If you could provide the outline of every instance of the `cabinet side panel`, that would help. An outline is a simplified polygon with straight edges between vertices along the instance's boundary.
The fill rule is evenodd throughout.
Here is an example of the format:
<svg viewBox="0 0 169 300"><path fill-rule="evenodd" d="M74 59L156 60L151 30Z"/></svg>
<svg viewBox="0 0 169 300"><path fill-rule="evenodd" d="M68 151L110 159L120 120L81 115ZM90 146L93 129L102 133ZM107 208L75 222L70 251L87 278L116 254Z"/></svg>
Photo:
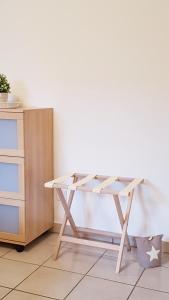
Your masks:
<svg viewBox="0 0 169 300"><path fill-rule="evenodd" d="M34 239L41 234L49 229L53 226L54 217L53 190L44 188L44 183L49 180L53 179L53 109L36 109L34 110L28 110L24 111L24 129L25 163L25 179L26 211L26 243Z"/></svg>

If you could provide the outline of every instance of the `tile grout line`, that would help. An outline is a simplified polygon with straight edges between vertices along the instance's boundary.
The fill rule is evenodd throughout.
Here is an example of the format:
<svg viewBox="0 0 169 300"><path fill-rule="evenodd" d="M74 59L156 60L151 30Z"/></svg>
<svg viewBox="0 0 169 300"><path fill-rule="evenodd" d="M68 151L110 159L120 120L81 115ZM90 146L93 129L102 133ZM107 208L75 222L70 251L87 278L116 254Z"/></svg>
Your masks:
<svg viewBox="0 0 169 300"><path fill-rule="evenodd" d="M137 284L142 276L145 270L144 268L140 275L136 282L135 281L135 286L134 284L133 288L128 296L126 300L129 300L130 298L130 297L135 289L137 285Z"/></svg>
<svg viewBox="0 0 169 300"><path fill-rule="evenodd" d="M11 289L11 291L9 291L9 293L7 295L5 295L2 299L4 299L4 297L5 297L13 291L25 280L30 276L37 270L41 267L40 265L37 269L30 273L26 278L24 278L25 279L20 282L19 284L16 285L14 288L10 288ZM8 287L9 288L9 287Z"/></svg>
<svg viewBox="0 0 169 300"><path fill-rule="evenodd" d="M52 256L50 255L42 264L38 265L32 264L33 265L38 266L37 269L36 269L32 272L18 284L13 288L9 288L11 289L8 294L5 295L2 299L3 299L9 294L13 291L15 290L18 291L25 292L16 288L27 279L34 273L42 267L45 262ZM39 296L45 297L44 296L36 294ZM54 298L48 298L51 299L56 299ZM17 261L15 262L19 262L21 261ZM32 293L27 292L30 294ZM9 258L8 260L10 260ZM28 264L30 264L29 262ZM25 293L27 293L26 291Z"/></svg>
<svg viewBox="0 0 169 300"><path fill-rule="evenodd" d="M6 299L4 298L15 290L17 291L17 289L16 288L24 281L28 278L41 267L43 266L43 264L53 255L49 255L49 257L44 261L43 262L43 263L39 265L31 263L27 263L27 264L31 264L39 267L32 272L18 284L13 288L8 287L4 286L4 288L7 288L11 290L6 294L6 295L1 298L1 300ZM7 258L2 257L6 255L13 249L11 249L5 253L4 254L0 256L0 258L6 259L7 261L7 259ZM21 262L22 264L22 261L13 260L13 261L17 262ZM36 296L40 296L44 297L44 296L36 294L38 295ZM50 299L54 299L55 298L51 298L47 297ZM12 259L9 259L8 260L11 260L12 262ZM20 291L23 292L25 291ZM25 261L24 263L26 263ZM30 294L29 292L28 294ZM56 298L55 300L57 300Z"/></svg>
<svg viewBox="0 0 169 300"><path fill-rule="evenodd" d="M6 295L2 297L1 300L5 299L5 297L9 295L13 290L14 289L10 290L7 294L4 294Z"/></svg>
<svg viewBox="0 0 169 300"><path fill-rule="evenodd" d="M1 258L5 259L6 260L12 261L20 263L24 263L29 265L40 266L41 266L41 265L34 263L32 263L24 261L13 259L4 257L0 257Z"/></svg>
<svg viewBox="0 0 169 300"><path fill-rule="evenodd" d="M30 274L27 277L11 290L8 294L12 292L14 290L24 292L24 291L17 289L18 286L24 281L28 278L41 267L52 269L56 269L65 272L67 272L80 275L84 275L83 276L81 279L72 289L65 297L63 300L65 300L72 292L80 283L86 276L94 278L98 278L107 281L105 280L118 283L131 286L133 285L129 284L113 280L105 279L106 278L97 277L89 275L87 275L90 271L105 254L106 253L106 249L98 258L88 271L84 274L79 273L65 270L56 268L49 267L44 265L49 259L52 255L51 255L40 265L36 265L39 267ZM43 295L41 295L28 292L25 292L25 293L41 296ZM136 283L137 285L137 283L140 278L142 274L141 274L139 278ZM51 297L48 299L56 299Z"/></svg>
<svg viewBox="0 0 169 300"><path fill-rule="evenodd" d="M45 298L45 299L60 300L60 299L47 296L42 295L40 294L36 294L32 292L25 291L17 289L18 290L13 289L13 291L20 292L31 295L33 295Z"/></svg>
<svg viewBox="0 0 169 300"><path fill-rule="evenodd" d="M150 288L139 286L136 287L147 290L149 290L162 293L169 294L169 292L160 290L158 290Z"/></svg>
<svg viewBox="0 0 169 300"><path fill-rule="evenodd" d="M90 268L83 276L79 282L78 280L78 282L66 296L65 296L63 300L66 300L67 298L73 291L81 282L87 275L90 271L96 264L104 255L106 251L106 249L98 258L95 262Z"/></svg>
<svg viewBox="0 0 169 300"><path fill-rule="evenodd" d="M42 267L44 267L45 269L46 266L43 265L51 258L53 254L51 255L49 255L49 257L39 265L37 265L32 263L28 263L26 264L31 264L39 267L36 268L38 269L36 269L32 272L18 284L13 288L5 287L10 289L10 291L1 299L3 299L9 294L13 291L15 290L18 291L23 292L34 295L45 297L45 296L38 294L36 294L32 293L17 289L18 286L26 280L34 273ZM48 297L47 298L56 300L60 300L59 299ZM22 261L13 260L13 261L14 261L19 262L23 263L22 262ZM60 270L65 272L67 271L65 270ZM12 260L12 259L7 259L10 260L12 261ZM103 255L105 253L104 251ZM50 268L52 269L53 269L55 268ZM9 251L11 251L10 249ZM73 273L72 271L71 273ZM100 259L100 256L99 257ZM51 267L48 267L49 268Z"/></svg>
<svg viewBox="0 0 169 300"><path fill-rule="evenodd" d="M35 265L39 267L30 274L23 280L17 285L16 285L15 289L16 288L22 283L24 282L22 281L24 281L28 278L35 272L40 269L41 266L42 268L43 264L43 263L39 265ZM44 263L49 259L49 256L48 259L46 259ZM51 256L50 255L50 257L51 257Z"/></svg>
<svg viewBox="0 0 169 300"><path fill-rule="evenodd" d="M31 264L38 267L25 278L18 284L13 288L4 286L4 288L7 288L11 290L1 299L3 299L9 294L15 290L18 291L23 292L34 295L45 297L45 296L38 294L36 294L32 293L17 289L18 286L26 280L34 273L42 267L52 269L56 269L58 268L51 268L43 265L53 256L51 254L48 258L39 265L31 263L27 263L27 264ZM105 253L107 251L104 251L98 258L94 264L92 266L84 275L82 278L77 284L70 292L71 293L73 289L77 286L86 275L93 267ZM59 270L65 272L73 273L76 274L83 275L83 274L75 272L67 271L62 269L57 269ZM13 261L17 262L26 263L26 262L15 260L10 259L6 258L2 258L4 259ZM47 298L57 300L56 298L47 297ZM11 250L8 251L8 252L3 255L5 255ZM69 294L66 296L67 297Z"/></svg>
<svg viewBox="0 0 169 300"><path fill-rule="evenodd" d="M86 275L87 277L99 279L106 281L117 283L124 285L130 286L134 287L134 285L129 283L121 282L122 281L113 280L101 277L90 275Z"/></svg>
<svg viewBox="0 0 169 300"><path fill-rule="evenodd" d="M79 273L56 268L49 267L44 265L52 256L53 255L49 255L49 257L39 265L38 264L30 263L24 261L20 261L3 257L6 255L12 250L10 248L9 251L8 251L0 256L0 258L13 261L24 263L31 264L35 266L38 266L36 270L35 270L25 278L17 285L13 288L8 287L6 286L2 286L2 287L10 289L10 291L4 296L1 298L3 299L14 290L29 294L35 295L48 298L49 299L53 299L57 300L58 299L33 293L24 291L17 289L18 286L24 281L28 278L41 267L52 269L57 269L59 270L68 272L81 275L84 275L78 283L72 289L65 297L63 300L65 300L73 291L87 275L87 277L99 278L104 280L116 282L122 284L128 285L133 287L129 295L126 300L129 300L135 288L138 287L144 289L155 291L168 294L168 292L164 291L157 290L139 286L137 286L138 283L145 270L144 269L136 282L134 286L133 285L121 282L93 276L87 274L90 272L90 271L105 254L106 252L106 250L101 254L89 270L84 274ZM161 267L166 268L168 268L169 267L163 266Z"/></svg>
<svg viewBox="0 0 169 300"><path fill-rule="evenodd" d="M41 267L54 270L57 270L69 273L80 275L86 275L83 273L81 273L73 271L63 269L56 267L58 268L54 267L51 267L42 265Z"/></svg>
<svg viewBox="0 0 169 300"><path fill-rule="evenodd" d="M136 287L137 287L148 290L155 291L161 293L169 294L168 292L164 291L147 288L145 287L137 286L137 284L143 274L145 270L144 269L136 282L134 286L133 285L121 282L112 280L99 277L95 277L90 275L87 275L90 271L95 265L104 255L104 253L103 253L92 266L84 275L81 279L74 287L65 297L63 300L65 300L72 292L78 285L86 276L88 277L101 279L107 281L118 283L125 285L132 286L133 288L126 300L129 300L130 297ZM5 288L11 289L6 295L1 299L3 299L10 293L14 290L29 294L35 295L48 298L51 299L59 300L60 299L49 297L50 296L45 296L38 294L32 293L30 292L17 289L16 288L19 284L20 284L30 276L37 270L41 267L43 267L43 265L40 265L39 268L38 268L34 271L26 278L21 282L14 288L12 289L11 288L4 286L0 285L1 286ZM83 275L84 274L59 269L59 270L72 273L75 274ZM49 266L48 268L50 268ZM53 267L52 269L54 269Z"/></svg>
<svg viewBox="0 0 169 300"><path fill-rule="evenodd" d="M2 258L9 253L12 249L9 249L9 250L0 256L0 258Z"/></svg>
<svg viewBox="0 0 169 300"><path fill-rule="evenodd" d="M12 292L14 291L24 293L22 294L27 294L36 296L41 297L47 299L56 300L60 300L60 299L48 297L49 296L45 296L37 294L36 294L29 292L24 292L26 291L12 289L11 291L4 296L2 296L4 297L0 299L2 300L6 298L6 296L7 296Z"/></svg>

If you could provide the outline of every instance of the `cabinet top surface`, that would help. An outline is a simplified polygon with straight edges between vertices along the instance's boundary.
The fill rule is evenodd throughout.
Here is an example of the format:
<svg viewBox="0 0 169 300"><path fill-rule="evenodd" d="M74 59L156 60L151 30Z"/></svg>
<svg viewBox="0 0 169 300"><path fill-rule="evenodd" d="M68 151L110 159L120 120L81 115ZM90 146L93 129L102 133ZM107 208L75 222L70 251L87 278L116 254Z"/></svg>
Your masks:
<svg viewBox="0 0 169 300"><path fill-rule="evenodd" d="M4 109L0 109L0 112L16 113L23 113L24 111L35 110L52 109L54 108L47 108L33 107L19 107L21 108L16 108Z"/></svg>

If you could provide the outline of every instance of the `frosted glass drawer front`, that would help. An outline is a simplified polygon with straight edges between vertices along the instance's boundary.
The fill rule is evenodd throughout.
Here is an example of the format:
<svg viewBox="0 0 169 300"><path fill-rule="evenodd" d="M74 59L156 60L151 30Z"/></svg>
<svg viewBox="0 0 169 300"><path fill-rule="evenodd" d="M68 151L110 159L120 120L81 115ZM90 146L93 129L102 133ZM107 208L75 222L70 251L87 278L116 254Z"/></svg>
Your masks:
<svg viewBox="0 0 169 300"><path fill-rule="evenodd" d="M19 207L15 206L6 205L2 204L0 204L0 232L5 232L10 233L19 234Z"/></svg>
<svg viewBox="0 0 169 300"><path fill-rule="evenodd" d="M19 164L9 163L4 163L0 162L0 191L13 192L19 192Z"/></svg>
<svg viewBox="0 0 169 300"><path fill-rule="evenodd" d="M24 155L23 146L23 114L9 113L4 113L0 112L0 155L22 156Z"/></svg>
<svg viewBox="0 0 169 300"><path fill-rule="evenodd" d="M24 241L25 239L25 208L24 201L10 199L0 198L0 238L2 239L18 241Z"/></svg>
<svg viewBox="0 0 169 300"><path fill-rule="evenodd" d="M0 197L3 197L16 199L20 199L24 200L24 159L22 158L0 156Z"/></svg>
<svg viewBox="0 0 169 300"><path fill-rule="evenodd" d="M0 119L0 148L3 149L17 149L18 147L17 127L17 120L10 120Z"/></svg>

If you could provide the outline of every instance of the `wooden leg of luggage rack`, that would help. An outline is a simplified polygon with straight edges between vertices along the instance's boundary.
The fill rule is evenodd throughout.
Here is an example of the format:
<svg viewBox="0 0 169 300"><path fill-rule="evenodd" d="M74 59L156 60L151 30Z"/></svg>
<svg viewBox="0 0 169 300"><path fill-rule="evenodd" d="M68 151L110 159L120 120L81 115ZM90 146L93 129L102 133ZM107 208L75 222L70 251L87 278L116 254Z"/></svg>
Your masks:
<svg viewBox="0 0 169 300"><path fill-rule="evenodd" d="M124 223L125 221L123 215L123 214L120 203L119 196L117 195L115 195L113 196L117 212L119 220L121 227L122 231L123 229ZM128 234L126 232L126 236L125 240L127 248L128 251L132 251L131 250Z"/></svg>
<svg viewBox="0 0 169 300"><path fill-rule="evenodd" d="M74 195L75 191L67 191L68 201L66 201L62 191L60 188L58 188L56 189L59 200L61 201L65 211L65 213L63 221L58 238L57 239L56 250L56 254L55 258L57 259L59 252L61 244L61 239L64 233L67 222L69 219L70 224L75 236L77 237L78 235L77 231L76 226L71 215L70 211L73 200ZM74 184L77 180L77 179L76 176L73 182ZM69 192L69 197L68 195Z"/></svg>
<svg viewBox="0 0 169 300"><path fill-rule="evenodd" d="M128 202L126 211L125 216L124 222L123 226L121 239L119 252L117 262L116 269L116 273L119 273L121 265L122 258L123 254L124 246L127 233L127 230L129 218L132 202L133 196L133 191L132 191L127 198L128 198Z"/></svg>

